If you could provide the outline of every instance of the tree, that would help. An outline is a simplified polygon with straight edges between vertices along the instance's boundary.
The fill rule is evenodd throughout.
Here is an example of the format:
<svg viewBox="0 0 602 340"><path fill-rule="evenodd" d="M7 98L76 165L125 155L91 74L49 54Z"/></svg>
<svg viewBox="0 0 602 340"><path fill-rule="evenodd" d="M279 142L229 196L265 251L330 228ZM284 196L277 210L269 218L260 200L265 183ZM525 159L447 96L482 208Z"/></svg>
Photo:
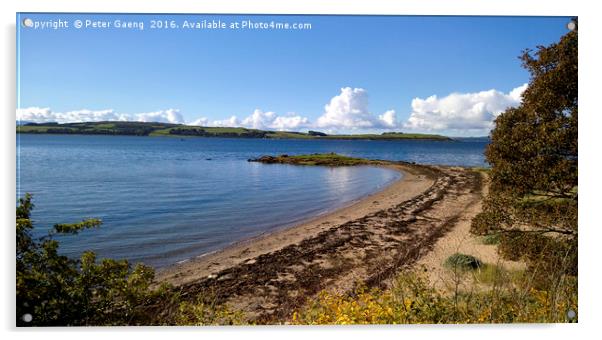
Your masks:
<svg viewBox="0 0 602 340"><path fill-rule="evenodd" d="M483 212L473 220L472 231L481 234L500 234L502 239L500 250L506 257L527 259L531 269L536 269L542 284L551 284L562 275L577 275L577 219L578 149L577 145L578 109L578 72L577 29L562 36L559 42L546 46L538 46L535 51L526 49L520 58L524 67L530 72L531 78L528 87L523 94L521 106L507 110L498 116L491 134L491 142L485 153L487 161L491 164L490 178L491 182L490 192L484 203Z"/></svg>

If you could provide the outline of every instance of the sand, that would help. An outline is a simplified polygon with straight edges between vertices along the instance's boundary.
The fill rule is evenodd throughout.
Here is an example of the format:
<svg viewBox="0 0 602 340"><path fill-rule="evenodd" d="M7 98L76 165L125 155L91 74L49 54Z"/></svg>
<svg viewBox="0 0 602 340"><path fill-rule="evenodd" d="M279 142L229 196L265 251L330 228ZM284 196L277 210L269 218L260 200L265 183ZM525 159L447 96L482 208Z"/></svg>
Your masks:
<svg viewBox="0 0 602 340"><path fill-rule="evenodd" d="M465 291L477 288L487 288L487 285L479 285L471 275L462 275L444 266L444 262L453 254L458 253L474 256L484 263L498 266L507 270L525 270L526 263L522 262L505 260L497 252L497 244L483 244L483 238L470 232L472 218L482 211L482 200L478 200L467 206L458 222L453 228L436 242L432 250L413 265L417 269L424 269L419 271L425 273L430 284L439 291L450 294L454 292L457 284L460 290ZM486 196L488 189L488 181L485 174L480 174L483 176L482 197Z"/></svg>
<svg viewBox="0 0 602 340"><path fill-rule="evenodd" d="M281 249L288 245L298 243L304 239L312 237L323 231L340 224L360 218L383 209L387 209L412 198L423 192L433 184L433 179L428 177L423 170L405 165L388 165L384 167L402 172L402 177L380 191L367 196L352 204L293 226L236 243L219 251L200 256L183 263L172 265L157 272L157 280L170 282L175 285L179 285L207 277L224 269L246 261L255 257Z"/></svg>
<svg viewBox="0 0 602 340"><path fill-rule="evenodd" d="M466 168L425 166L393 162L380 165L403 172L404 177L383 190L349 206L290 228L238 243L224 249L163 270L158 273L158 280L173 283L184 299L195 300L202 297L211 303L224 303L243 312L248 321L263 324L279 323L289 319L293 311L298 310L321 291L349 292L359 285L370 287L386 287L401 270L413 267L442 244L448 242L447 235L456 231L458 226L465 226L458 233L467 233L465 222L472 218L483 195L482 175ZM424 264L434 266L448 250L444 250Z"/></svg>

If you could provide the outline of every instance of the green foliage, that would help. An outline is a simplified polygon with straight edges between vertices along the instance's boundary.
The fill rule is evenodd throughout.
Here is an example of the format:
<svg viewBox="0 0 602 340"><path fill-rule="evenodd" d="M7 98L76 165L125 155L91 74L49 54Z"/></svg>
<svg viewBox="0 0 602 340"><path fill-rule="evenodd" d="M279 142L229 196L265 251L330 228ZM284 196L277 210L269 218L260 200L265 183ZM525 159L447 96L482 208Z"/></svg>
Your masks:
<svg viewBox="0 0 602 340"><path fill-rule="evenodd" d="M171 128L167 130L170 135L184 136L207 137L238 138L266 138L269 132L258 130L239 128L204 128L183 126L176 128ZM156 132L154 134L160 134L162 133Z"/></svg>
<svg viewBox="0 0 602 340"><path fill-rule="evenodd" d="M177 325L242 325L246 323L243 313L240 311L230 309L228 306L222 305L218 305L211 303L207 303L205 299L199 299L194 302L182 302L179 306L176 322Z"/></svg>
<svg viewBox="0 0 602 340"><path fill-rule="evenodd" d="M485 153L488 161L492 166L491 177L493 190L510 190L513 194L522 196L537 191L553 197L563 197L572 198L576 196L571 191L577 184L577 154L578 102L577 79L578 59L577 48L578 44L577 31L573 31L562 37L559 42L546 47L540 46L536 51L526 50L521 57L524 66L531 74L531 79L528 87L523 94L523 101L519 107L510 109L498 116L495 127L491 134L491 142Z"/></svg>
<svg viewBox="0 0 602 340"><path fill-rule="evenodd" d="M149 321L144 310L146 302L161 295L166 289L149 290L154 276L153 268L140 265L131 270L127 261L104 259L98 264L94 253L88 252L84 253L79 261L58 254L59 243L51 238L53 234L62 233L75 234L84 229L99 227L100 220L92 219L72 224L56 224L50 234L38 240L33 239L31 235L33 228L30 217L32 207L31 195L27 194L19 203L17 210L17 243L16 260L17 325L90 325L135 324ZM32 316L31 322L26 322L22 317L27 314Z"/></svg>
<svg viewBox="0 0 602 340"><path fill-rule="evenodd" d="M318 165L323 166L353 166L358 165L379 164L379 162L360 158L356 158L340 155L333 153L327 153L323 154L295 155L264 156L257 159L248 160L269 164L284 164L305 165L314 166Z"/></svg>
<svg viewBox="0 0 602 340"><path fill-rule="evenodd" d="M430 286L428 281L410 272L400 274L391 290L382 291L377 289L367 290L361 288L350 295L322 292L306 306L293 314L291 323L316 325L329 324L410 324L426 323L430 324L447 323L527 323L550 322L577 322L577 318L569 319L567 313L571 310L576 311L577 303L577 284L575 280L566 281L554 291L539 290L521 282L504 289L493 289L482 291L461 292L454 295L445 295Z"/></svg>
<svg viewBox="0 0 602 340"><path fill-rule="evenodd" d="M98 227L102 224L101 220L97 219L88 219L77 223L65 224L58 224L54 225L54 230L56 233L71 234L76 234L80 231L85 229L89 229Z"/></svg>
<svg viewBox="0 0 602 340"><path fill-rule="evenodd" d="M73 326L96 325L154 325L234 323L242 320L241 314L229 311L226 307L215 304L198 303L183 299L175 289L167 284L157 285L154 281L154 270L150 267L140 264L132 268L126 260L103 259L98 261L94 252L84 252L78 261L59 254L59 242L53 239L54 234L76 234L81 230L98 227L101 223L97 218L71 224L57 224L48 235L39 239L32 238L33 225L30 216L33 206L31 194L26 194L19 202L16 211L16 321L18 326ZM26 319L25 315L31 315L31 320ZM193 295L194 298L201 300L200 296Z"/></svg>
<svg viewBox="0 0 602 340"><path fill-rule="evenodd" d="M455 270L474 270L479 268L482 266L482 262L477 258L471 255L464 254L460 253L455 253L446 259L444 265Z"/></svg>
<svg viewBox="0 0 602 340"><path fill-rule="evenodd" d="M509 109L498 116L485 155L491 166L490 176L491 182L490 191L483 204L483 211L472 220L472 229L474 233L499 240L499 253L507 259L526 261L527 266L526 276L530 277L531 285L537 289L554 292L568 281L576 281L578 244L578 146L578 97L577 84L578 56L577 52L578 32L573 30L562 37L559 42L546 46L539 46L536 51L526 50L521 57L524 67L531 73L531 80L523 95L522 105Z"/></svg>
<svg viewBox="0 0 602 340"><path fill-rule="evenodd" d="M499 285L506 286L518 285L524 277L524 270L508 270L503 267L504 266L487 263L483 263L478 269L472 272L475 284Z"/></svg>
<svg viewBox="0 0 602 340"><path fill-rule="evenodd" d="M499 234L490 234L485 236L484 236L482 240L482 243L486 245L497 245L500 243L501 235Z"/></svg>

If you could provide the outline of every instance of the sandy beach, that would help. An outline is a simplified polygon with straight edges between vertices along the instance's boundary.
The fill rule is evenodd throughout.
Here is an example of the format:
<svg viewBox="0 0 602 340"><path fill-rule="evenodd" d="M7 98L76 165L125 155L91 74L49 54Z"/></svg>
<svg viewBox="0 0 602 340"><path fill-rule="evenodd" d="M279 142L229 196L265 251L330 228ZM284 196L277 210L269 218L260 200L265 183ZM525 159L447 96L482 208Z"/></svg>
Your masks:
<svg viewBox="0 0 602 340"><path fill-rule="evenodd" d="M163 269L157 273L157 282L168 282L176 286L184 297L210 296L210 300L229 305L244 312L249 321L263 323L272 323L288 318L292 312L321 290L348 292L358 284L383 287L389 284L391 278L403 268L414 265L434 248L438 241L454 228L458 222L467 220L474 211L474 207L482 198L482 179L479 173L462 168L426 166L403 163L385 162L382 166L402 172L403 177L381 191L366 197L351 205L292 227L234 244L222 250Z"/></svg>
<svg viewBox="0 0 602 340"><path fill-rule="evenodd" d="M297 243L308 237L312 237L323 231L340 224L360 218L383 209L388 209L421 193L433 184L433 178L420 168L410 167L406 165L386 165L387 168L401 172L403 176L382 190L367 196L349 205L331 212L284 229L265 234L233 244L221 250L194 258L182 263L172 265L159 271L157 275L159 281L166 281L175 285L179 285L203 278L227 268L264 254L278 250L288 245Z"/></svg>

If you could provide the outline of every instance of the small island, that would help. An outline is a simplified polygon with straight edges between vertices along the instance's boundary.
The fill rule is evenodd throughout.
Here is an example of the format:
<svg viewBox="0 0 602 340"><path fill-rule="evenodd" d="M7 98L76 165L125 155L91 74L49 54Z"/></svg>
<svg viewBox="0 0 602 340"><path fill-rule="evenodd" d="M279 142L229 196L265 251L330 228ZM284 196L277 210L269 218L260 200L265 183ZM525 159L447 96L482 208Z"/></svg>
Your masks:
<svg viewBox="0 0 602 340"><path fill-rule="evenodd" d="M388 141L399 140L420 140L451 141L452 139L443 135L395 132L387 132L380 134L336 134L332 135L317 131L300 132L288 131L275 131L241 128L243 127L203 127L180 124L149 122L107 121L103 122L57 123L41 123L23 122L15 128L17 133L41 134L68 134L91 135L117 135L150 136L195 137L243 138L276 139L355 140L384 140Z"/></svg>
<svg viewBox="0 0 602 340"><path fill-rule="evenodd" d="M249 159L248 162L258 162L268 164L281 164L317 166L345 166L368 165L383 165L385 162L345 156L334 153L321 154L315 153L316 154L302 155L290 155L284 154L277 156L271 156L267 155L254 159Z"/></svg>

